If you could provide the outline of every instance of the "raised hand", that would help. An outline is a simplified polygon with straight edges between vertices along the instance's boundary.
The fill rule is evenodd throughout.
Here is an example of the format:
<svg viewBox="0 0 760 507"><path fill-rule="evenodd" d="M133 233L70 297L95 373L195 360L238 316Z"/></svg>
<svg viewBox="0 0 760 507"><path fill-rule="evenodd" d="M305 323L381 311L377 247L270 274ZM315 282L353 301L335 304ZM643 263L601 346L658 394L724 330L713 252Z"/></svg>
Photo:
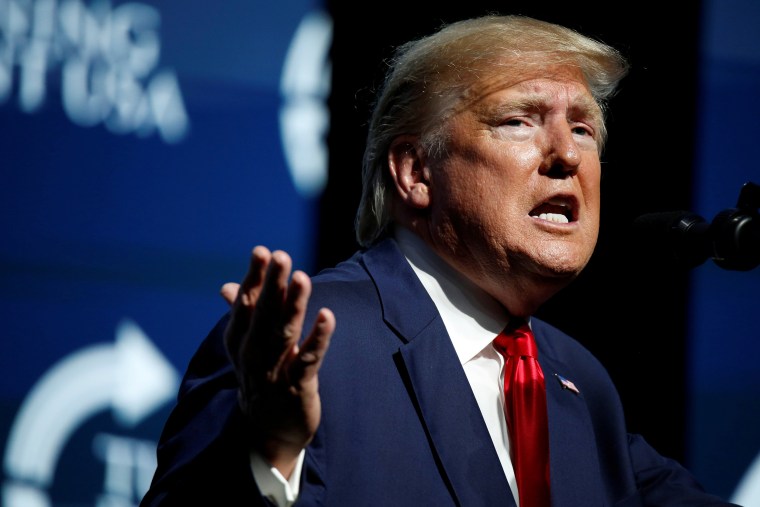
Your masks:
<svg viewBox="0 0 760 507"><path fill-rule="evenodd" d="M318 372L336 324L334 315L329 309L321 308L309 333L300 345L307 304L311 293L311 280L303 271L296 271L291 274L292 260L284 250L271 252L263 246L253 248L248 272L240 285L229 283L222 286L221 295L232 305L231 318L225 333L225 344L240 383L239 398L241 409L249 418L257 451L287 478L292 471L300 451L306 447L316 432L321 416L321 404L318 391Z"/></svg>

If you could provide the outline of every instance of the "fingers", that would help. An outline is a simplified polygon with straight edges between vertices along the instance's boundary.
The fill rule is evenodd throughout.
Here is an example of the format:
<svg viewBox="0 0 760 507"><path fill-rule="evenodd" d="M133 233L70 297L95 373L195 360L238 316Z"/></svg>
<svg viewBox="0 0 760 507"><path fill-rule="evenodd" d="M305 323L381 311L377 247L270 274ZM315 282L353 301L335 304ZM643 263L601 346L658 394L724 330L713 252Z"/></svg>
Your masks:
<svg viewBox="0 0 760 507"><path fill-rule="evenodd" d="M240 296L242 304L249 307L254 307L262 290L264 281L268 272L268 268L273 258L273 254L265 247L261 246L256 246L252 251L248 272L242 282Z"/></svg>
<svg viewBox="0 0 760 507"><path fill-rule="evenodd" d="M252 252L248 272L240 285L230 283L223 286L221 292L223 297L232 304L231 317L225 338L228 351L238 372L244 376L275 381L282 373L283 365L290 362L297 351L297 344L301 335L307 306L311 291L310 278L300 270L291 274L292 260L286 252L278 250L271 252L263 246L257 246Z"/></svg>
<svg viewBox="0 0 760 507"><path fill-rule="evenodd" d="M287 296L282 317L282 337L291 344L297 342L301 335L307 306L311 292L311 282L309 277L301 271L297 271L293 273L290 285L288 289Z"/></svg>
<svg viewBox="0 0 760 507"><path fill-rule="evenodd" d="M275 381L284 373L282 369L285 364L291 361L302 332L306 309L311 292L311 281L305 273L296 270L288 283L290 259L284 252L274 252L264 287L261 293L250 332L252 336L265 337L263 341L259 340L255 345L243 352L253 361L262 361L268 377L269 381Z"/></svg>
<svg viewBox="0 0 760 507"><path fill-rule="evenodd" d="M256 246L252 251L248 270L233 299L230 319L225 334L225 344L234 365L238 366L238 357L242 340L249 328L251 316L261 290L272 255L266 247ZM228 297L229 293L225 294L223 286L222 293L223 297L229 301Z"/></svg>
<svg viewBox="0 0 760 507"><path fill-rule="evenodd" d="M335 327L335 317L330 310L322 309L318 313L311 331L299 348L298 343L303 332L305 318L312 287L310 277L302 271L291 272L292 260L286 252L277 250L272 252L262 246L257 246L252 252L248 271L241 284L231 283L224 284L220 291L224 299L232 305L231 316L225 335L227 349L246 392L250 394L257 392L266 384L284 383L297 387L303 387L305 382L315 379Z"/></svg>
<svg viewBox="0 0 760 507"><path fill-rule="evenodd" d="M336 327L336 320L332 311L326 308L321 308L317 316L314 325L309 335L304 341L300 349L298 356L293 362L292 368L290 374L292 384L306 384L315 379L320 368L328 348L333 333Z"/></svg>
<svg viewBox="0 0 760 507"><path fill-rule="evenodd" d="M292 262L289 255L283 251L276 251L270 254L269 264L266 268L263 283L246 290L246 297L250 298L257 307L257 313L264 319L271 320L274 326L279 319L277 315L272 314L280 314L285 304L288 291L288 284Z"/></svg>

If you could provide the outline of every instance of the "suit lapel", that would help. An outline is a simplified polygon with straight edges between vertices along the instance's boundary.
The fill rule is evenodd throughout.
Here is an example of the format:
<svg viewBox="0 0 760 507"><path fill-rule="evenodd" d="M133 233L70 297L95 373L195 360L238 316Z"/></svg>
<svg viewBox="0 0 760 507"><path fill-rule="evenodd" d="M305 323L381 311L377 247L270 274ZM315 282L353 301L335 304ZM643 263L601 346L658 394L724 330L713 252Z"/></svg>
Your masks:
<svg viewBox="0 0 760 507"><path fill-rule="evenodd" d="M572 371L567 371L567 366L552 354L553 349L543 327L534 324L533 328L539 347L539 362L544 373L547 393L547 406L550 441L550 475L553 507L585 505L601 505L605 502L601 496L599 454L590 415L584 393L584 386L578 386L579 394L563 386L556 374L573 379Z"/></svg>
<svg viewBox="0 0 760 507"><path fill-rule="evenodd" d="M421 419L426 428L428 437L451 489L460 505L511 505L513 498L476 401L453 348L443 326L439 324L434 326L401 348L400 354L411 394L415 397Z"/></svg>
<svg viewBox="0 0 760 507"><path fill-rule="evenodd" d="M365 267L373 278L381 298L385 322L398 333L403 342L395 359L400 373L403 377L426 432L433 452L436 456L442 476L457 504L468 506L514 506L514 501L475 398L437 310L394 242L386 240L364 257Z"/></svg>

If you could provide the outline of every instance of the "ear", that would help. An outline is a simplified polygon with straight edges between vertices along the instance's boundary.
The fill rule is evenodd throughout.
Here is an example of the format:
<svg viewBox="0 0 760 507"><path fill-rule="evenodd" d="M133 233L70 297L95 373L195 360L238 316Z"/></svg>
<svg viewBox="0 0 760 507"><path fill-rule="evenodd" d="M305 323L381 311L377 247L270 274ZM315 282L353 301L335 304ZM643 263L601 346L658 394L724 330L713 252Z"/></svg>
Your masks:
<svg viewBox="0 0 760 507"><path fill-rule="evenodd" d="M426 154L420 145L419 140L416 136L398 136L392 143L388 152L388 162L391 178L395 184L397 193L403 202L414 208L423 209L428 207L430 203L430 189L429 170L426 164Z"/></svg>

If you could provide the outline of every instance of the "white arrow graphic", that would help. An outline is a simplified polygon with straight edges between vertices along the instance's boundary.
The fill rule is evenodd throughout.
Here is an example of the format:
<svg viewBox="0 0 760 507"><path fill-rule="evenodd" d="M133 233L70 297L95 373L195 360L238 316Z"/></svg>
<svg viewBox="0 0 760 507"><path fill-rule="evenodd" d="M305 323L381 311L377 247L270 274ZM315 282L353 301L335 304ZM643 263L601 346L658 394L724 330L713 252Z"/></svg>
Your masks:
<svg viewBox="0 0 760 507"><path fill-rule="evenodd" d="M760 506L760 453L750 465L736 489L730 501L739 505L747 507L756 507Z"/></svg>
<svg viewBox="0 0 760 507"><path fill-rule="evenodd" d="M67 356L51 368L33 387L19 411L9 435L5 461L6 472L12 477L44 488L50 485L60 453L71 435L83 422L100 411L112 407L115 419L125 427L131 427L172 398L176 392L179 380L178 373L134 322L126 320L117 326L115 343L94 345Z"/></svg>

